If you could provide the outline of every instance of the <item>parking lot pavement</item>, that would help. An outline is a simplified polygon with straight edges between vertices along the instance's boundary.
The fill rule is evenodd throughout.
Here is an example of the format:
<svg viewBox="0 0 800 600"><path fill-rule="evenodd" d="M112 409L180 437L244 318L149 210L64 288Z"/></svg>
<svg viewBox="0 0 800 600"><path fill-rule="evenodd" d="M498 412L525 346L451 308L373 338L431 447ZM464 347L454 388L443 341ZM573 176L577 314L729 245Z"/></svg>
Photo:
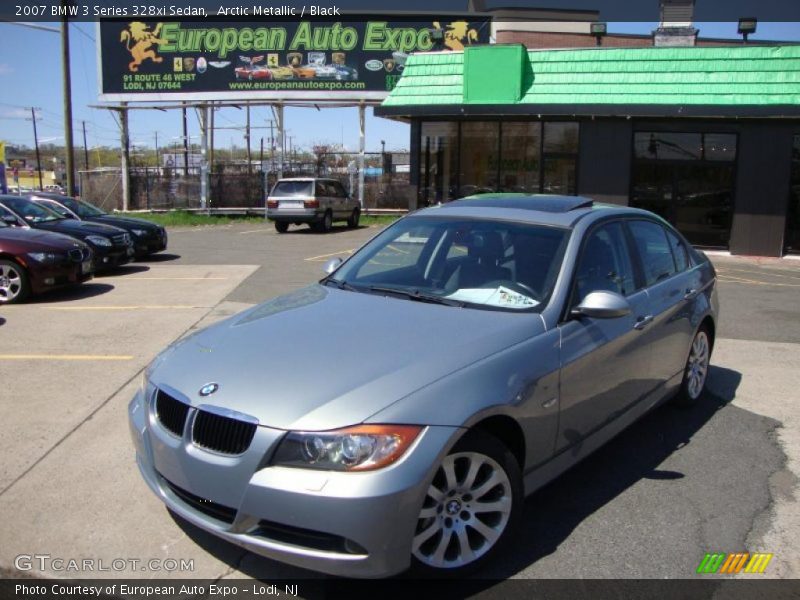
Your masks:
<svg viewBox="0 0 800 600"><path fill-rule="evenodd" d="M0 404L0 421L6 424L4 435L0 439L0 454L5 457L0 470L0 490L4 490L28 470L62 439L82 423L135 376L159 350L204 316L257 267L251 266L190 266L155 263L149 266L138 264L122 269L114 277L99 277L78 289L42 297L32 304L2 307L0 359L0 379L3 383L3 400Z"/></svg>
<svg viewBox="0 0 800 600"><path fill-rule="evenodd" d="M3 354L47 355L49 359L0 357L0 373L13 389L0 403L0 415L15 437L0 440L5 491L0 492L0 569L10 570L16 554L40 552L56 557L151 559L173 558L194 560L193 572L139 572L132 570L98 575L116 576L278 579L315 576L245 552L172 517L146 487L136 470L127 431L126 408L143 364L172 339L273 296L317 280L328 256L345 255L379 231L375 229L337 230L329 236L298 232L278 236L271 227L249 224L210 229L171 231L169 261L152 263L147 271L135 264L126 276L98 279L80 295L46 297L35 304L2 309ZM705 552L765 551L774 553L767 576L800 576L797 476L800 471L800 424L796 375L800 346L799 261L770 262L714 257L719 271L722 308L708 394L700 407L686 411L666 406L658 409L526 502L519 542L483 576L510 577L692 577Z"/></svg>

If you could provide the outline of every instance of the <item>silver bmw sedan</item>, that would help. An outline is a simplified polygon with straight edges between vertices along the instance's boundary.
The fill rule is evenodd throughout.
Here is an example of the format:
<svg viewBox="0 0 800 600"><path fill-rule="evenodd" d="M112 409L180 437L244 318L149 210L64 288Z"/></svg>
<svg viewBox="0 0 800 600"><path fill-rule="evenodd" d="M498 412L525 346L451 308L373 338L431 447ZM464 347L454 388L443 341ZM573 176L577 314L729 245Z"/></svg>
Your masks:
<svg viewBox="0 0 800 600"><path fill-rule="evenodd" d="M138 466L149 487L174 513L218 537L282 562L341 576L384 577L412 568L427 574L458 574L480 567L511 540L524 498L582 459L658 404L670 400L689 406L703 397L718 310L715 272L709 260L663 220L647 211L595 203L582 197L543 196L471 198L416 212L389 226L344 262L333 261L321 282L264 303L174 343L154 360L128 410Z"/></svg>

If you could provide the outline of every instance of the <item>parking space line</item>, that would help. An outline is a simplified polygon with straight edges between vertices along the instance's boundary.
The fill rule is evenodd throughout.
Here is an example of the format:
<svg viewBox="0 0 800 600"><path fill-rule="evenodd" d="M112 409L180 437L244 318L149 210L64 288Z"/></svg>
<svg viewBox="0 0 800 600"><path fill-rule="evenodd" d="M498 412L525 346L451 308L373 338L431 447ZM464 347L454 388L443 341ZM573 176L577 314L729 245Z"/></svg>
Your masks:
<svg viewBox="0 0 800 600"><path fill-rule="evenodd" d="M128 355L66 355L44 354L0 354L0 361L5 360L43 360L66 361L126 361L131 360L135 357Z"/></svg>
<svg viewBox="0 0 800 600"><path fill-rule="evenodd" d="M316 261L327 258L337 256L343 254L352 254L354 251L354 249L350 249L348 250L344 250L322 255L306 258L303 260L308 261Z"/></svg>
<svg viewBox="0 0 800 600"><path fill-rule="evenodd" d="M66 311L113 311L136 310L149 310L192 309L208 309L213 308L208 306L186 305L141 305L109 306L60 306L44 307L49 310Z"/></svg>
<svg viewBox="0 0 800 600"><path fill-rule="evenodd" d="M265 233L269 233L272 231L268 228L264 226L263 228L238 232L241 235L264 232Z"/></svg>
<svg viewBox="0 0 800 600"><path fill-rule="evenodd" d="M194 281L201 280L216 281L227 280L230 278L224 277L166 277L128 276L115 281L115 283L122 281L135 281L139 280L158 281Z"/></svg>

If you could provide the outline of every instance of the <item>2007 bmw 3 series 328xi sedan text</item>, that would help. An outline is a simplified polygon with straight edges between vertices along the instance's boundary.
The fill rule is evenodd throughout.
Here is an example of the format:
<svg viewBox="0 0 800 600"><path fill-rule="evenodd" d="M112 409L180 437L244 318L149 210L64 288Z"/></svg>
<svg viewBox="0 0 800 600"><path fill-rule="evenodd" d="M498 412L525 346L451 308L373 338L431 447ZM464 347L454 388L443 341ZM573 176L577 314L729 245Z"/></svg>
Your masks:
<svg viewBox="0 0 800 600"><path fill-rule="evenodd" d="M648 211L593 203L585 198L548 196L486 197L461 200L413 213L384 230L343 263L331 262L321 282L269 301L187 337L162 352L147 369L141 389L128 408L139 469L149 486L174 513L223 539L279 561L344 577L383 577L414 567L424 574L456 574L480 566L510 540L525 497L580 460L658 404L669 399L691 406L703 393L713 344L718 303L713 265L668 224Z"/></svg>

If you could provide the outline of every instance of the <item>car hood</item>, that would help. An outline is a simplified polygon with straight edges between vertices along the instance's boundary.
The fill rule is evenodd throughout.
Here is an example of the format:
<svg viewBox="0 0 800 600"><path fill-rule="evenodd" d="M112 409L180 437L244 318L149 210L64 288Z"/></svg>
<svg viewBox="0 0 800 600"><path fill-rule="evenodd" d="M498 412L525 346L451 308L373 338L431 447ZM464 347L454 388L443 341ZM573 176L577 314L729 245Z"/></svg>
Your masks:
<svg viewBox="0 0 800 600"><path fill-rule="evenodd" d="M156 359L150 369L151 383L174 392L193 405L210 404L256 417L262 425L283 429L306 430L334 429L358 423L422 387L457 370L544 331L540 315L533 313L514 313L443 306L314 285L270 301L179 341ZM217 392L207 397L200 397L199 389L209 383L219 384ZM425 424L425 415L409 415L409 422Z"/></svg>
<svg viewBox="0 0 800 600"><path fill-rule="evenodd" d="M132 228L142 229L146 231L158 231L160 227L147 220L127 217L121 217L110 215L103 215L105 216L91 217L90 221L93 222L106 224L127 229L134 229Z"/></svg>
<svg viewBox="0 0 800 600"><path fill-rule="evenodd" d="M3 242L8 242L20 251L66 251L78 247L86 247L83 243L76 240L75 238L57 233L42 230L18 228L9 228L0 228L0 250L3 246Z"/></svg>
<svg viewBox="0 0 800 600"><path fill-rule="evenodd" d="M125 233L125 230L105 224L86 221L80 221L72 219L65 219L57 221L33 224L37 228L64 233L70 235L84 236L97 234L101 235L110 236L117 235L121 233Z"/></svg>

